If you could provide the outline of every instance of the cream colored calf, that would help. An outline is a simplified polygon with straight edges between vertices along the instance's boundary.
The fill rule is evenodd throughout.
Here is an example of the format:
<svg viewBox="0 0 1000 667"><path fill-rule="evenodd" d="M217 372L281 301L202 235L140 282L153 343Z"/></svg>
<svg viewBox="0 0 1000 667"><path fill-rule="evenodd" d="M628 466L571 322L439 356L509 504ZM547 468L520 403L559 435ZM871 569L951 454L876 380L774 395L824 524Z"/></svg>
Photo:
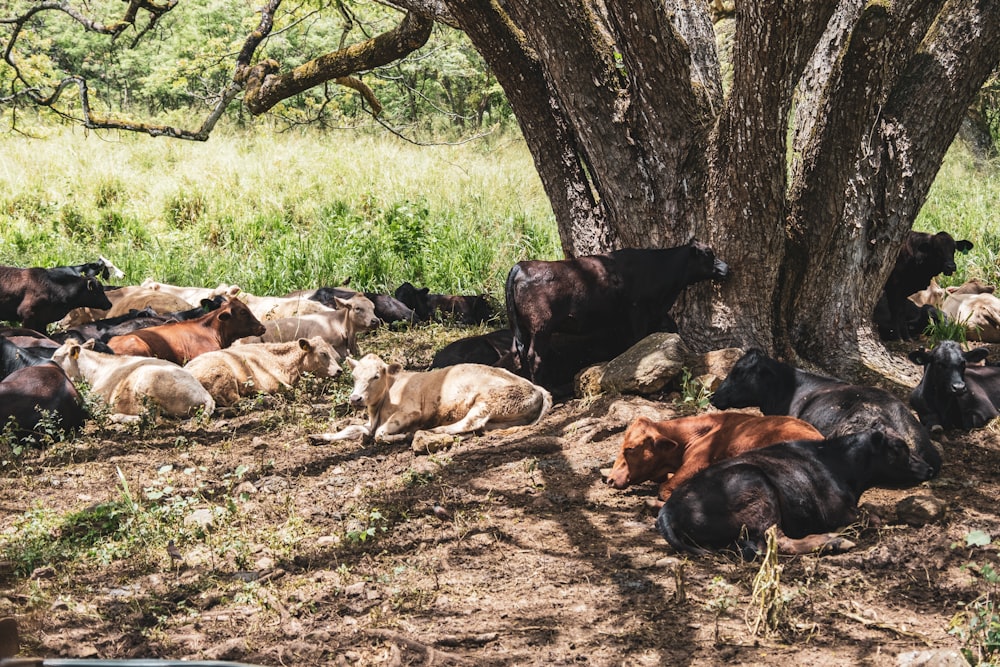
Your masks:
<svg viewBox="0 0 1000 667"><path fill-rule="evenodd" d="M241 397L261 393L274 393L287 390L296 385L304 373L310 373L318 377L336 377L341 371L337 354L329 344L319 336L285 343L262 343L241 345L203 354L190 361L185 367L210 393L218 406L230 406L236 403Z"/></svg>
<svg viewBox="0 0 1000 667"><path fill-rule="evenodd" d="M368 354L359 361L347 358L346 363L352 370L355 383L349 402L356 408L367 407L369 424L350 426L336 433L311 436L315 440L332 441L371 435L377 441L389 442L405 439L417 431L426 429L432 433L455 434L532 424L540 420L553 405L550 392L504 369L476 364L461 364L425 372L406 372L397 364L387 364L376 355Z"/></svg>
<svg viewBox="0 0 1000 667"><path fill-rule="evenodd" d="M112 419L116 421L137 421L148 408L168 416L189 417L200 411L209 415L215 410L215 400L190 372L169 361L147 357L107 354L93 351L93 339L83 344L70 340L55 351L53 358L73 381L85 380L93 393L103 398L112 411Z"/></svg>
<svg viewBox="0 0 1000 667"><path fill-rule="evenodd" d="M342 358L359 354L357 339L358 334L374 328L381 322L374 313L374 304L366 297L359 294L346 300L335 298L337 309L327 312L273 320L263 322L267 332L261 337L261 342L287 342L303 337L319 336L331 344Z"/></svg>

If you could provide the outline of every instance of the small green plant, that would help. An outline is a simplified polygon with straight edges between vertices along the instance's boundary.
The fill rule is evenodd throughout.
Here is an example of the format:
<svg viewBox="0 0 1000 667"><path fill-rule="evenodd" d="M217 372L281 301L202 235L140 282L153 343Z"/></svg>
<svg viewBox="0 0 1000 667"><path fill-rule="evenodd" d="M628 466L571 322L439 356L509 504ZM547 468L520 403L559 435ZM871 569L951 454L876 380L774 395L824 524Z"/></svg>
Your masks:
<svg viewBox="0 0 1000 667"><path fill-rule="evenodd" d="M680 404L692 407L700 411L708 407L713 392L701 382L697 379L692 377L690 369L685 368L682 373L680 391Z"/></svg>
<svg viewBox="0 0 1000 667"><path fill-rule="evenodd" d="M929 340L930 347L934 347L944 340L954 340L965 346L967 339L967 321L957 321L942 315L934 317L930 317L924 330L924 334Z"/></svg>
<svg viewBox="0 0 1000 667"><path fill-rule="evenodd" d="M345 535L347 541L357 544L365 543L369 540L373 540L379 533L385 533L388 529L387 525L388 521L382 514L378 508L372 508L367 514L361 517L360 521L355 522L358 526L348 530Z"/></svg>
<svg viewBox="0 0 1000 667"><path fill-rule="evenodd" d="M1000 584L1000 574L988 563L980 565L971 562L962 568L971 573L975 579L985 590L980 595L970 602L962 604L964 608L953 616L948 627L948 633L960 638L963 644L960 650L970 665L994 665L1000 660L1000 606L997 601ZM992 542L992 538L982 531L972 531L965 537L966 547L980 547L989 546Z"/></svg>

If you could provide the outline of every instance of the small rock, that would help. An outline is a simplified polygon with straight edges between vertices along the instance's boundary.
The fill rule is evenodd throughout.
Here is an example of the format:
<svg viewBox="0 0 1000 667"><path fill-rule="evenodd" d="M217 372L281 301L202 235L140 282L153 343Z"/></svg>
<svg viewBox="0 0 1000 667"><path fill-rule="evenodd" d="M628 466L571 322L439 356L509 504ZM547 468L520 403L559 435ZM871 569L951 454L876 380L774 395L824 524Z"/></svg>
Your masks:
<svg viewBox="0 0 1000 667"><path fill-rule="evenodd" d="M414 453L423 454L428 454L443 450L454 444L461 439L454 435L432 433L428 431L417 431L414 435L412 441L411 448Z"/></svg>
<svg viewBox="0 0 1000 667"><path fill-rule="evenodd" d="M897 659L899 667L968 667L968 663L957 650L949 649L937 649L939 650L919 651L900 654Z"/></svg>
<svg viewBox="0 0 1000 667"><path fill-rule="evenodd" d="M196 525L202 528L206 528L214 524L215 518L214 513L211 509L204 508L196 510L184 518L184 526Z"/></svg>
<svg viewBox="0 0 1000 667"><path fill-rule="evenodd" d="M896 506L896 513L900 522L917 527L940 521L947 514L947 503L933 496L926 495L904 497Z"/></svg>

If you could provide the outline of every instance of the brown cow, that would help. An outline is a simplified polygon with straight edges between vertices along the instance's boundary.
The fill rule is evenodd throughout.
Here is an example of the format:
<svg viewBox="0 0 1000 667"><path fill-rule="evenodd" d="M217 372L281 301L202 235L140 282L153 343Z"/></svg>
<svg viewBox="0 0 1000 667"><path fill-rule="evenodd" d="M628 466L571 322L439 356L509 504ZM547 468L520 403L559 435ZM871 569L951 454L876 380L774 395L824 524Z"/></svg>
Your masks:
<svg viewBox="0 0 1000 667"><path fill-rule="evenodd" d="M718 412L655 422L645 417L639 417L626 430L620 452L606 481L617 490L649 480L660 482L658 498L665 501L679 484L713 463L750 450L785 441L798 440L823 439L822 433L809 424L796 418L784 416L758 416L735 412Z"/></svg>
<svg viewBox="0 0 1000 667"><path fill-rule="evenodd" d="M266 330L245 304L235 299L228 299L218 309L197 318L182 322L174 322L142 329L129 334L112 337L107 345L118 354L158 357L182 365L201 354L229 347L235 339L250 336L261 336Z"/></svg>

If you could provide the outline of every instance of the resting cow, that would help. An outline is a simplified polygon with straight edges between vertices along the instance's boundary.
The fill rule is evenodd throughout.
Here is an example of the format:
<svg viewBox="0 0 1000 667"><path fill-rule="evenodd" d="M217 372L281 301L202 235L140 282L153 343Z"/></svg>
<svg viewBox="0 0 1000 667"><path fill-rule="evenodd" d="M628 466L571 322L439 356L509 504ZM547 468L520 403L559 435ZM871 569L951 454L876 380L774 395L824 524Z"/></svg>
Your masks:
<svg viewBox="0 0 1000 667"><path fill-rule="evenodd" d="M171 362L142 356L111 355L93 351L91 341L82 345L75 341L68 341L54 353L53 358L73 381L85 380L93 393L101 397L110 408L113 420L124 422L138 420L145 411L151 409L161 414L177 417L188 417L200 412L209 415L215 410L215 403L210 394L191 373Z"/></svg>
<svg viewBox="0 0 1000 667"><path fill-rule="evenodd" d="M192 308L194 304L174 295L156 290L142 288L138 290L132 290L126 295L115 300L106 316L111 318L125 315L134 310L141 310L148 308L159 314L181 311Z"/></svg>
<svg viewBox="0 0 1000 667"><path fill-rule="evenodd" d="M871 487L894 483L902 468L914 479L928 479L931 475L930 468L923 462L912 458L905 443L875 430L818 441L792 441L750 451L708 467L678 486L660 509L656 524L660 532L675 550L700 554L736 547L748 560L766 550L766 530L777 525L777 547L782 553L801 554L820 551L844 551L854 544L834 532L859 520L858 500L863 492Z"/></svg>
<svg viewBox="0 0 1000 667"><path fill-rule="evenodd" d="M374 311L376 316L382 323L389 324L400 321L411 323L415 323L418 319L414 311L391 295L371 292L358 292L349 288L341 287L321 287L321 288L303 293L305 297L332 308L337 308L335 299L347 300L358 294L362 294L374 304Z"/></svg>
<svg viewBox="0 0 1000 667"><path fill-rule="evenodd" d="M605 360L613 358L639 340L659 329L670 308L685 287L701 281L724 279L729 269L705 244L692 242L686 245L668 249L624 249L601 255L594 255L559 261L523 261L515 265L508 274L505 291L508 320L514 335L512 351L519 359L521 370L534 380L541 376L553 333L591 334L612 332L619 345L606 351Z"/></svg>
<svg viewBox="0 0 1000 667"><path fill-rule="evenodd" d="M217 296L221 296L232 299L240 294L242 288L238 286L221 283L216 288L208 288L192 286L177 286L148 279L141 284L142 288L154 290L169 294L178 297L191 304L199 303L203 299L211 299Z"/></svg>
<svg viewBox="0 0 1000 667"><path fill-rule="evenodd" d="M45 333L46 325L59 320L72 310L79 307L110 309L111 303L105 294L102 284L93 278L87 277L65 267L57 267L52 269L38 268L19 268L0 265L0 320L21 322L23 326Z"/></svg>
<svg viewBox="0 0 1000 667"><path fill-rule="evenodd" d="M450 366L461 363L474 363L493 366L500 365L505 356L509 356L513 338L512 332L508 329L502 329L483 334L464 338L454 341L440 349L433 357L430 365L431 369Z"/></svg>
<svg viewBox="0 0 1000 667"><path fill-rule="evenodd" d="M353 372L354 387L349 399L351 405L356 408L367 407L368 424L350 426L336 433L313 436L316 440L333 441L362 436L373 436L376 441L390 442L406 439L419 430L455 435L477 431L511 427L537 423L552 407L552 397L546 390L506 370L477 364L464 364L423 372L405 372L399 364L387 364L375 355L369 354L358 361L348 358L346 362Z"/></svg>
<svg viewBox="0 0 1000 667"><path fill-rule="evenodd" d="M876 430L884 432L891 438L899 438L910 446L912 456L926 462L936 475L940 470L941 458L928 433L902 401L889 392L875 387L849 384L843 381L807 372L770 358L761 349L751 349L739 359L711 399L711 404L720 409L751 407L759 407L764 415L789 415L809 422L828 438L858 432ZM901 468L899 483L913 484L923 480L906 478L907 469Z"/></svg>
<svg viewBox="0 0 1000 667"><path fill-rule="evenodd" d="M484 295L451 295L430 293L429 288L417 288L408 282L404 282L395 291L394 297L412 310L420 321L427 321L434 318L443 319L450 319L460 324L470 325L483 324L495 316L494 310Z"/></svg>
<svg viewBox="0 0 1000 667"><path fill-rule="evenodd" d="M107 343L116 354L155 357L181 365L204 353L228 347L237 339L249 336L261 336L264 332L264 326L254 317L245 304L235 299L229 299L218 309L192 320L162 324L111 338Z"/></svg>
<svg viewBox="0 0 1000 667"><path fill-rule="evenodd" d="M952 320L964 326L967 339L993 343L1000 343L1000 299L991 293L953 293L945 300L942 306L943 312Z"/></svg>
<svg viewBox="0 0 1000 667"><path fill-rule="evenodd" d="M660 482L658 498L665 501L677 486L710 465L748 451L780 442L795 440L823 439L822 433L806 422L789 416L758 416L735 412L718 412L656 422L646 417L638 417L625 432L620 451L606 482L618 490L650 480Z"/></svg>
<svg viewBox="0 0 1000 667"><path fill-rule="evenodd" d="M57 429L65 435L74 432L82 426L86 418L86 412L82 406L82 400L76 388L59 366L47 360L41 363L24 367L12 372L0 381L0 430L10 429L13 436L21 443L39 445L55 435L53 428Z"/></svg>
<svg viewBox="0 0 1000 667"><path fill-rule="evenodd" d="M982 427L1000 415L1000 367L990 366L967 366L968 363L978 363L986 359L988 352L985 348L977 348L964 352L956 341L944 340L930 351L918 350L910 353L909 358L915 363L924 366L924 373L920 382L911 394L910 403L916 411L922 423L934 432L954 428L968 430Z"/></svg>
<svg viewBox="0 0 1000 667"><path fill-rule="evenodd" d="M304 337L320 336L330 344L343 359L349 354L358 355L357 335L378 326L379 321L374 312L374 307L371 301L359 293L347 300L335 299L337 309L326 312L267 321L264 325L265 331L261 336L262 342L288 342Z"/></svg>
<svg viewBox="0 0 1000 667"><path fill-rule="evenodd" d="M329 344L318 336L285 343L266 343L241 345L203 354L188 363L185 367L210 393L218 406L230 406L238 402L241 397L262 393L270 394L291 389L298 383L303 374L308 373L320 378L335 377L341 372L337 354Z"/></svg>
<svg viewBox="0 0 1000 667"><path fill-rule="evenodd" d="M932 278L938 274L951 275L956 269L954 255L956 251L965 253L972 249L973 245L969 240L956 241L947 231L934 234L913 231L909 231L884 288L884 295L889 313L892 329L900 339L908 340L912 338L911 331L907 324L907 302L910 295L928 287Z"/></svg>

